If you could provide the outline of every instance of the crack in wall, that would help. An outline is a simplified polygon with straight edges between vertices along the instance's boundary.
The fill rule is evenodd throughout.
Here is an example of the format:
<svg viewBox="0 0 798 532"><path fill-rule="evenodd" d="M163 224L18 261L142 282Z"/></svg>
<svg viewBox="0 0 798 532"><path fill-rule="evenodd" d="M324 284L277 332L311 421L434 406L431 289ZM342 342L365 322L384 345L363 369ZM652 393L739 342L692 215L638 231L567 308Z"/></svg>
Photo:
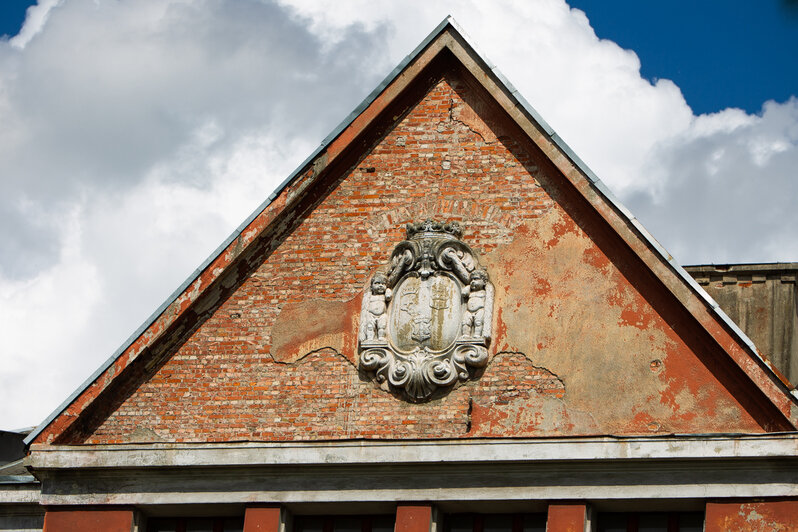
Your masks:
<svg viewBox="0 0 798 532"><path fill-rule="evenodd" d="M468 434L471 431L473 418L473 403L474 405L473 397L469 396L468 401L468 406L466 416L466 425L464 434Z"/></svg>
<svg viewBox="0 0 798 532"><path fill-rule="evenodd" d="M449 99L449 107L448 111L449 117L449 121L453 122L458 123L465 127L473 133L481 138L483 142L487 144L490 144L494 141L486 139L484 135L472 127L471 125L464 121L459 119L454 116L455 108L455 100L452 96ZM463 106L457 106L458 110Z"/></svg>
<svg viewBox="0 0 798 532"><path fill-rule="evenodd" d="M566 389L565 384L562 378L558 375L549 369L544 366L538 366L526 353L518 351L500 351L495 354L491 360L495 360L497 358L501 356L512 355L519 355L525 358L532 366L536 370L543 371L549 374L557 380L563 388L564 393Z"/></svg>
<svg viewBox="0 0 798 532"><path fill-rule="evenodd" d="M298 365L303 361L310 356L321 352L327 350L346 361L351 366L356 370L360 368L335 348L330 346L323 346L307 352L296 359L292 361L279 361L270 353L266 353L273 363L288 366Z"/></svg>

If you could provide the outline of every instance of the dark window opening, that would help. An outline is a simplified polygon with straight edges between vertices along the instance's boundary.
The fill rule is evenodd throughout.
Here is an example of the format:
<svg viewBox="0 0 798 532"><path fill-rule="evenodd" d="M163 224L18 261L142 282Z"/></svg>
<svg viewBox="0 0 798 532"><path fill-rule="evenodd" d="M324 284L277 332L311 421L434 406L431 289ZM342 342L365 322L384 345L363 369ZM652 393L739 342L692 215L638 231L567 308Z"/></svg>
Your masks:
<svg viewBox="0 0 798 532"><path fill-rule="evenodd" d="M361 516L294 516L294 532L394 532L395 515L363 515Z"/></svg>
<svg viewBox="0 0 798 532"><path fill-rule="evenodd" d="M210 517L208 518L150 518L147 522L147 532L243 532L244 521L244 517Z"/></svg>
<svg viewBox="0 0 798 532"><path fill-rule="evenodd" d="M444 532L545 532L546 524L546 513L508 514L470 514L448 514L444 520Z"/></svg>
<svg viewBox="0 0 798 532"><path fill-rule="evenodd" d="M599 513L597 523L597 532L703 532L704 516L702 512L626 512L608 513Z"/></svg>

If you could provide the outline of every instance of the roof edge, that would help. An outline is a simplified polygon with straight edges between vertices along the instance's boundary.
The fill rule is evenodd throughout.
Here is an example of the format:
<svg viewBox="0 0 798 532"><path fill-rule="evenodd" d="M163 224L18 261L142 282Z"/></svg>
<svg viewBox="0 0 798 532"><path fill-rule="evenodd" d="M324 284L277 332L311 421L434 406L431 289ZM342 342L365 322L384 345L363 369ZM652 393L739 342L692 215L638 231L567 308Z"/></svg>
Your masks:
<svg viewBox="0 0 798 532"><path fill-rule="evenodd" d="M739 326L723 311L719 305L653 236L632 213L554 130L508 80L493 62L482 53L464 30L449 16L448 19L452 26L499 82L507 91L509 96L523 112L527 114L529 119L539 127L576 168L586 176L600 195L625 218L630 222L650 247L671 269L683 281L704 301L710 310L730 331L759 363L794 404L798 407L798 392L790 388L790 383L786 383L769 360L760 353L753 342ZM775 263L781 265L794 265L798 267L798 263Z"/></svg>
<svg viewBox="0 0 798 532"><path fill-rule="evenodd" d="M354 440L332 441L142 444L71 446L36 446L29 465L34 473L78 467L85 470L113 468L214 467L287 465L371 464L376 462L403 465L424 463L547 462L564 460L594 462L598 459L623 462L660 460L739 459L797 458L798 433L757 435L670 435L625 437L540 438L503 438L420 440Z"/></svg>
<svg viewBox="0 0 798 532"><path fill-rule="evenodd" d="M460 29L450 14L430 32L427 36L416 48L403 58L397 66L385 76L378 86L323 139L318 147L283 180L263 202L192 272L120 346L111 356L107 359L37 426L30 432L23 442L26 447L80 395L88 388L163 314L200 276L246 229L285 189L293 181L311 165L312 161L320 155L328 144L350 125L361 112L370 105L383 90L439 35L449 26Z"/></svg>
<svg viewBox="0 0 798 532"><path fill-rule="evenodd" d="M107 370L150 327L200 276L274 201L301 173L309 168L314 160L367 108L388 85L440 35L450 27L470 47L475 56L494 77L510 98L532 123L536 125L579 171L585 175L601 196L627 220L654 251L700 298L704 300L709 308L779 385L794 404L798 405L798 398L778 376L771 364L760 353L748 336L723 312L715 301L642 225L587 165L576 154L509 81L493 62L484 55L450 14L430 32L424 40L394 68L366 98L324 138L318 148L295 169L236 229L188 277L127 339L124 343L41 423L23 440L26 447L37 437Z"/></svg>
<svg viewBox="0 0 798 532"><path fill-rule="evenodd" d="M684 268L688 271L699 273L738 274L761 272L781 272L798 273L798 262L770 262L768 263L729 263L685 265Z"/></svg>

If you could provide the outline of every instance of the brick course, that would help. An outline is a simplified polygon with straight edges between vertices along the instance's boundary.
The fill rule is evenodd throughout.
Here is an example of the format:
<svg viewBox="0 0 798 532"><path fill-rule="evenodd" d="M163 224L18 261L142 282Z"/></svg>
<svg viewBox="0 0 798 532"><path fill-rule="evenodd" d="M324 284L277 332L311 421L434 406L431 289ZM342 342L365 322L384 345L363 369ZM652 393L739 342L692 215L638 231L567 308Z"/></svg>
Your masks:
<svg viewBox="0 0 798 532"><path fill-rule="evenodd" d="M451 73L439 80L405 116L362 157L266 259L165 364L98 427L85 442L286 440L358 438L434 438L480 436L520 436L689 430L701 406L673 398L687 385L672 382L689 371L699 380L704 394L722 394L720 402L711 404L722 412L710 426L726 429L731 419L739 431L757 431L761 429L700 365L679 374L649 375L650 360L675 352L684 357L689 350L559 204L551 167L526 145L516 142L518 131L460 76ZM404 224L429 217L463 222L465 241L484 258L497 285L497 324L491 362L481 378L423 405L406 403L379 388L356 369L356 321L361 293L375 269L385 264L394 245L404 239ZM545 274L513 268L512 245L521 235L534 241L543 237L528 230L543 218L553 220L553 234L537 244L554 249L569 236L579 248L579 267L616 284L618 291L591 302L589 285L585 304L594 305L599 320L604 306L625 307L628 322L617 321L620 347L633 335L634 345L651 345L655 355L633 353L636 370L653 390L625 407L608 423L590 416L589 392L570 414L564 401L570 378L532 362L536 351L546 354L543 342L512 342L504 327L510 313L524 310L522 303L509 307L513 279L523 279L522 292L556 300L564 294L551 291ZM317 339L273 338L278 322L293 321L285 310L304 303L309 320L315 303L338 317L320 320ZM583 334L604 337L615 333L598 326L583 328ZM668 337L668 344L660 347L660 337L641 329L640 322ZM561 273L556 262L546 271L572 279L573 272ZM566 294L574 300L584 296L576 291ZM303 321L292 325L300 337ZM512 334L524 334L522 324Z"/></svg>

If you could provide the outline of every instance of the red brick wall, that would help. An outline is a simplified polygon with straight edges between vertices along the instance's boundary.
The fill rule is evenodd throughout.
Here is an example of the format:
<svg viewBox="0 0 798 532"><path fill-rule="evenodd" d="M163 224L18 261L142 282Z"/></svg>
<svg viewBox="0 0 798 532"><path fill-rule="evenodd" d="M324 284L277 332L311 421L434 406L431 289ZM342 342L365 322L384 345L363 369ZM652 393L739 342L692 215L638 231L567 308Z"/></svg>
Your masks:
<svg viewBox="0 0 798 532"><path fill-rule="evenodd" d="M87 509L48 509L45 515L43 532L85 532L89 531L102 532L131 532L133 528L133 510Z"/></svg>
<svg viewBox="0 0 798 532"><path fill-rule="evenodd" d="M546 532L585 532L587 509L584 504L549 504L547 517Z"/></svg>
<svg viewBox="0 0 798 532"><path fill-rule="evenodd" d="M264 507L254 506L247 506L245 513L244 532L280 532L281 524L282 520L281 515L282 511L280 507L276 506L268 506Z"/></svg>
<svg viewBox="0 0 798 532"><path fill-rule="evenodd" d="M740 405L727 385L712 376L695 340L678 336L664 302L637 281L617 249L592 233L579 209L561 190L561 179L531 146L512 140L523 138L510 122L456 74L440 81L341 181L173 357L118 408L88 439L89 444L149 440L184 441L486 436L729 431L760 431L760 426ZM462 221L465 241L480 255L497 290L492 359L482 378L426 404L409 404L382 390L357 372L356 337L361 294L375 269L385 264L395 244L404 239L404 223L429 217Z"/></svg>
<svg viewBox="0 0 798 532"><path fill-rule="evenodd" d="M784 499L782 500L765 500L742 502L708 503L706 509L705 532L745 531L750 532L798 532L798 499Z"/></svg>
<svg viewBox="0 0 798 532"><path fill-rule="evenodd" d="M432 506L423 504L415 505L405 505L397 506L395 532L429 532L432 527Z"/></svg>

